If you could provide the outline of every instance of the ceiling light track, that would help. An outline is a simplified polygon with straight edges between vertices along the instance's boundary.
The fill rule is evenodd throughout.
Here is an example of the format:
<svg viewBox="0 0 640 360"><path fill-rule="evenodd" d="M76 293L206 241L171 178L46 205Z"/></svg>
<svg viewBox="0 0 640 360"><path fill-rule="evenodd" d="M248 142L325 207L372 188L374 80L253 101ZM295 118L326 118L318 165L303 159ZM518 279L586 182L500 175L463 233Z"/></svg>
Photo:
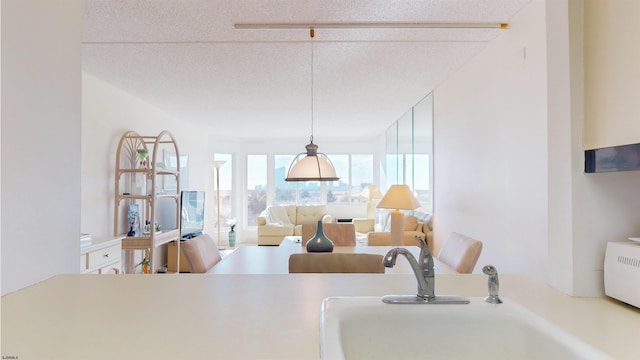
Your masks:
<svg viewBox="0 0 640 360"><path fill-rule="evenodd" d="M428 29L433 28L462 29L508 29L508 24L504 23L456 23L434 22L410 22L406 23L400 22L346 22L342 23L235 23L234 26L237 29L304 29L314 28L343 29L359 29L394 28Z"/></svg>

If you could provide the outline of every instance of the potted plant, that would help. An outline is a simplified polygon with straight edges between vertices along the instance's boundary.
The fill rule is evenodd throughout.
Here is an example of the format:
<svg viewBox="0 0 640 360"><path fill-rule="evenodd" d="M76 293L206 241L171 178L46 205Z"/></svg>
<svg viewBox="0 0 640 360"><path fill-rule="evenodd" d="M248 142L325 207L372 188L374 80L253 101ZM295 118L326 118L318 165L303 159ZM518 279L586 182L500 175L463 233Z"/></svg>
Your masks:
<svg viewBox="0 0 640 360"><path fill-rule="evenodd" d="M145 250L145 255L142 261L136 265L136 267L142 265L142 273L145 274L150 274L150 258L148 250Z"/></svg>
<svg viewBox="0 0 640 360"><path fill-rule="evenodd" d="M227 224L230 228L230 230L228 234L229 245L230 247L234 247L235 246L236 238L235 226L237 225L235 217L227 220Z"/></svg>

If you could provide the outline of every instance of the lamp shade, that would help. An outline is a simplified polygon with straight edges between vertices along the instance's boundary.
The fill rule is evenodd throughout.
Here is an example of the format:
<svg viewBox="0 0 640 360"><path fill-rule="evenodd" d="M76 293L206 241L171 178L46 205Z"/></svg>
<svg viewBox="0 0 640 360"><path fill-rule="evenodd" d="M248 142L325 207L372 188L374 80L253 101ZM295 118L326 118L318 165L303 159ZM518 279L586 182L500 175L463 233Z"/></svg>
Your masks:
<svg viewBox="0 0 640 360"><path fill-rule="evenodd" d="M321 153L317 153L317 146L312 142L306 145L307 153L301 153L296 156L289 168L285 181L335 181L339 180L333 165L326 155Z"/></svg>
<svg viewBox="0 0 640 360"><path fill-rule="evenodd" d="M380 202L376 208L395 209L412 210L421 206L411 191L408 185L402 184L397 184L391 186Z"/></svg>

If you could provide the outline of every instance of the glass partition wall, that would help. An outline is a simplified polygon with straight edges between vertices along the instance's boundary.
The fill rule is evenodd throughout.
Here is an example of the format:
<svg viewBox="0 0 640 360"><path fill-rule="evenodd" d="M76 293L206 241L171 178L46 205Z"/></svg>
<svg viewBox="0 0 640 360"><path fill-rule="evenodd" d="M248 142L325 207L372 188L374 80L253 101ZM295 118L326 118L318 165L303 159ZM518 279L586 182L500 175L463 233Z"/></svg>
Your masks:
<svg viewBox="0 0 640 360"><path fill-rule="evenodd" d="M413 107L386 130L386 152L385 163L386 189L393 184L407 184L414 192L423 209L431 211L433 207L432 191L433 175L433 103L432 94L429 94Z"/></svg>

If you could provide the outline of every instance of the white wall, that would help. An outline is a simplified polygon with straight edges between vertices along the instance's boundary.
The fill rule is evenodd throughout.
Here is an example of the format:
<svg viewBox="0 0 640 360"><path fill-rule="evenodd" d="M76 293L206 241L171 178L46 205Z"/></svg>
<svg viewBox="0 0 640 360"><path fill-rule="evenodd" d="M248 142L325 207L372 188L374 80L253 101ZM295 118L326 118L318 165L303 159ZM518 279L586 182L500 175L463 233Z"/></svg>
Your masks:
<svg viewBox="0 0 640 360"><path fill-rule="evenodd" d="M548 263L546 267L551 275L548 281L555 287L567 293L573 293L573 209L575 196L573 186L573 175L581 172L575 169L573 158L580 157L582 126L583 83L581 47L582 25L582 15L578 11L570 10L566 1L551 1L546 2L547 32L552 36L547 36L547 91L548 159L548 217ZM567 19L572 19L570 27Z"/></svg>
<svg viewBox="0 0 640 360"><path fill-rule="evenodd" d="M603 292L603 262L606 243L640 234L640 193L636 190L640 180L640 172L584 174L583 134L586 102L591 101L584 88L589 88L589 73L601 71L584 60L584 49L590 46L588 37L583 38L583 28L588 28L590 16L583 19L583 1L534 0L510 22L510 29L435 91L435 200L434 221L436 242L442 243L451 231L458 231L481 240L486 244L478 264L493 263L501 272L530 274L569 294L580 296L601 296ZM612 121L603 126L616 127L637 134L634 127ZM634 118L633 106L623 112L625 120ZM598 120L605 122L618 117L613 113ZM601 91L615 93L615 89L605 88Z"/></svg>
<svg viewBox="0 0 640 360"><path fill-rule="evenodd" d="M478 55L437 88L434 93L434 222L436 253L451 232L458 232L483 241L484 247L476 269L477 273L484 264L494 264L500 272L515 273L529 273L540 279L546 279L544 267L547 251L547 146L545 61L546 57L545 34L545 7L543 2L534 1L519 13L510 23L509 29L492 42Z"/></svg>
<svg viewBox="0 0 640 360"><path fill-rule="evenodd" d="M80 173L81 29L82 0L55 1L41 0L2 0L2 13L2 120L2 180L2 226L2 295L58 274L78 272L80 217Z"/></svg>

